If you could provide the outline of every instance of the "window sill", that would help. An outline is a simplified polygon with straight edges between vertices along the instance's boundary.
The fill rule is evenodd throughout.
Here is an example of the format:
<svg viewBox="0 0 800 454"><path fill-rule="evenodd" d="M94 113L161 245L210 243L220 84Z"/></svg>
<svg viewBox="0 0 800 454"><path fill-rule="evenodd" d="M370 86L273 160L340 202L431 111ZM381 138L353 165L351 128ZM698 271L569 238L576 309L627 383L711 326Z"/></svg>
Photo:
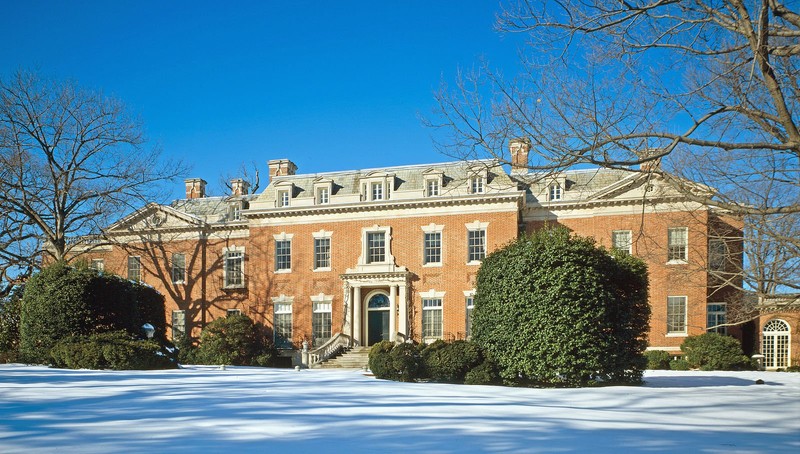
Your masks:
<svg viewBox="0 0 800 454"><path fill-rule="evenodd" d="M688 337L688 333L668 333L664 335L666 336L664 337Z"/></svg>
<svg viewBox="0 0 800 454"><path fill-rule="evenodd" d="M686 260L668 260L670 261L666 262L666 265L683 265L688 264L688 261Z"/></svg>

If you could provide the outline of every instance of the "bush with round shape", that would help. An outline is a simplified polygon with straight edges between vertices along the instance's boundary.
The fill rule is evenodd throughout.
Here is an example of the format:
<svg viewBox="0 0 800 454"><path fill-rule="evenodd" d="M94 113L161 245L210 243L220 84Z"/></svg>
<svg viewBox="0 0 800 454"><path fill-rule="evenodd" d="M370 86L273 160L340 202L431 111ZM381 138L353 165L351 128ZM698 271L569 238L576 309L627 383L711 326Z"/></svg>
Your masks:
<svg viewBox="0 0 800 454"><path fill-rule="evenodd" d="M647 299L648 285L646 265L641 260L626 254L611 253L594 245L593 240L572 235L564 228L540 230L510 243L485 258L477 276L472 338L482 349L496 361L502 378L512 383L542 386L584 386L596 384L629 384L640 383L646 363L643 353L646 349L650 310Z"/></svg>
<svg viewBox="0 0 800 454"><path fill-rule="evenodd" d="M647 369L654 370L670 370L671 355L667 352L662 350L649 350L645 352L645 356L647 360Z"/></svg>
<svg viewBox="0 0 800 454"><path fill-rule="evenodd" d="M469 371L483 362L483 356L478 346L471 342L462 340L458 340L451 343L447 343L438 348L429 349L423 350L423 355L424 367L429 377L435 381L455 383L464 383L465 377Z"/></svg>
<svg viewBox="0 0 800 454"><path fill-rule="evenodd" d="M752 360L743 353L740 342L733 337L711 332L695 336L686 337L680 348L684 353L683 357L691 368L703 370L747 370L752 369Z"/></svg>
<svg viewBox="0 0 800 454"><path fill-rule="evenodd" d="M137 338L144 337L143 325L148 322L156 328L155 340L166 345L166 325L163 296L150 287L107 274L101 274L84 266L73 267L62 262L58 262L43 269L27 281L23 298L20 319L20 353L23 360L30 363L49 364L51 360L50 351L61 339L71 336L87 336L91 334L122 330Z"/></svg>
<svg viewBox="0 0 800 454"><path fill-rule="evenodd" d="M150 340L135 339L125 331L113 331L82 336L72 336L61 339L50 351L54 366L75 369L147 370L176 368L177 364L166 349L156 341Z"/></svg>
<svg viewBox="0 0 800 454"><path fill-rule="evenodd" d="M265 334L263 328L256 324L247 316L243 314L236 314L214 320L205 327L201 333L199 347L196 352L196 361L202 364L212 364L250 366L267 366L272 364L277 354L274 345Z"/></svg>

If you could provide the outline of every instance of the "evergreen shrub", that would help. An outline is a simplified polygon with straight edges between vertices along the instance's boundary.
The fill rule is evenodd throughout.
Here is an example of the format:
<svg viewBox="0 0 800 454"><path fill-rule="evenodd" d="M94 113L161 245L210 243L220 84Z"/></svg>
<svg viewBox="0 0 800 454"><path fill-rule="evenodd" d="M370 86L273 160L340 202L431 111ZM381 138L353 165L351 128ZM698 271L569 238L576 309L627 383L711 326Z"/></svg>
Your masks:
<svg viewBox="0 0 800 454"><path fill-rule="evenodd" d="M256 324L244 313L216 319L207 325L201 333L199 347L195 353L195 361L200 364L214 364L248 366L260 366L265 367L273 364L277 356L277 351L262 326Z"/></svg>
<svg viewBox="0 0 800 454"><path fill-rule="evenodd" d="M540 230L510 243L486 257L482 263L477 276L472 338L497 363L502 379L512 383L546 386L583 386L597 384L640 383L647 362L643 354L646 348L650 311L647 299L648 291L647 269L643 261L627 254L611 252L596 246L593 240L572 235L564 228Z"/></svg>
<svg viewBox="0 0 800 454"><path fill-rule="evenodd" d="M51 350L51 357L54 366L75 369L149 370L156 369L165 369L177 367L176 363L167 350L155 340L149 340L135 339L128 333L124 331L113 331L82 336L72 336L61 339Z"/></svg>
<svg viewBox="0 0 800 454"><path fill-rule="evenodd" d="M649 350L645 352L645 356L647 360L647 369L654 370L670 370L671 355L667 352L662 350Z"/></svg>
<svg viewBox="0 0 800 454"><path fill-rule="evenodd" d="M680 347L690 368L696 368L702 370L749 370L753 368L751 359L744 354L739 340L730 336L712 332L694 336L687 337Z"/></svg>

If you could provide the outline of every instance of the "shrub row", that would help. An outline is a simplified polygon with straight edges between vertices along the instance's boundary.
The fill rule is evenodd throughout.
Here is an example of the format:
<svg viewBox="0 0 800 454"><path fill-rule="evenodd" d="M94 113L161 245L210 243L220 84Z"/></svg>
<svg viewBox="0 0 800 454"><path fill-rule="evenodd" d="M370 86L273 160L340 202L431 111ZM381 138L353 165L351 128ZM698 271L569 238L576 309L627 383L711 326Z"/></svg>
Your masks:
<svg viewBox="0 0 800 454"><path fill-rule="evenodd" d="M147 370L176 368L177 364L174 357L156 341L135 339L124 331L114 331L84 336L71 336L60 340L51 350L52 366L75 369Z"/></svg>
<svg viewBox="0 0 800 454"><path fill-rule="evenodd" d="M369 358L370 369L377 378L408 382L424 379L440 382L475 384L495 384L500 381L496 366L485 358L484 354L476 344L468 341L458 341L447 343L440 340L429 345L408 343L396 344L386 341L374 345L370 351Z"/></svg>

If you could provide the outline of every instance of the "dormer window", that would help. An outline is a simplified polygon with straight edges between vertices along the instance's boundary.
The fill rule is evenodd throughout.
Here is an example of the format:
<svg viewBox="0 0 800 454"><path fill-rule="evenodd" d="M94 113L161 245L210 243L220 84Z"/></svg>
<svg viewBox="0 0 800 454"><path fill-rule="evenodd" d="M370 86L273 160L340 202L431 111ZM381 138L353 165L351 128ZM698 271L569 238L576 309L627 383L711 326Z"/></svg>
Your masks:
<svg viewBox="0 0 800 454"><path fill-rule="evenodd" d="M470 193L475 194L480 194L484 193L484 180L483 176L477 175L471 177L469 181Z"/></svg>
<svg viewBox="0 0 800 454"><path fill-rule="evenodd" d="M563 191L561 185L557 183L554 183L549 186L549 200L551 201L562 200Z"/></svg>

